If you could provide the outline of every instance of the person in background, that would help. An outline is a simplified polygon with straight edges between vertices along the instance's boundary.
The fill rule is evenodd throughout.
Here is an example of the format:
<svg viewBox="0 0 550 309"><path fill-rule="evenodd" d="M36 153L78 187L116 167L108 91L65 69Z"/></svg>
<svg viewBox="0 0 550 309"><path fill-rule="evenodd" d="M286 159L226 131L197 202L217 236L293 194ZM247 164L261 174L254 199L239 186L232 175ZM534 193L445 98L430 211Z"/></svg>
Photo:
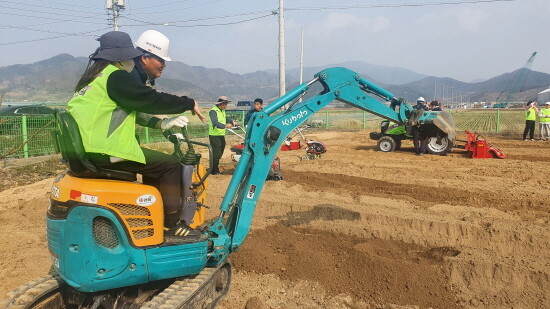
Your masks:
<svg viewBox="0 0 550 309"><path fill-rule="evenodd" d="M538 113L538 109L536 105L536 101L531 100L527 102L525 109L525 127L523 135L523 140L527 142L527 134L529 134L529 136L530 140L534 141L535 126L536 122L536 117Z"/></svg>
<svg viewBox="0 0 550 309"><path fill-rule="evenodd" d="M540 140L545 140L550 141L550 102L546 102L545 107L540 110L539 113L539 134Z"/></svg>
<svg viewBox="0 0 550 309"><path fill-rule="evenodd" d="M100 46L90 57L90 62L95 62L88 67L76 85L74 97L67 103L67 110L77 122L87 156L98 166L138 173L143 176L143 183L155 186L162 196L164 208L164 220L167 232L180 236L200 235L201 234L189 227L187 222L183 222L178 218L182 209L181 190L183 186L182 165L176 157L141 147L135 137L137 113L154 113L177 114L189 110L198 111L198 104L191 98L162 93L144 85L135 79L131 74L135 64L134 59L143 55L133 45L129 35L119 31L112 31L104 34L98 39ZM188 119L182 115L163 119L153 118L147 125L152 128L169 129L173 127L183 127L187 125Z"/></svg>
<svg viewBox="0 0 550 309"><path fill-rule="evenodd" d="M435 100L430 103L431 109L433 111L442 111L441 106L438 100Z"/></svg>
<svg viewBox="0 0 550 309"><path fill-rule="evenodd" d="M215 106L210 110L209 115L210 120L209 127L209 140L213 153L213 165L211 168L211 174L214 175L222 174L219 169L219 162L223 154L226 144L225 138L226 128L231 128L237 125L237 123L226 117L226 109L229 102L232 102L225 96L220 96L215 103Z"/></svg>
<svg viewBox="0 0 550 309"><path fill-rule="evenodd" d="M423 97L419 97L417 100L416 105L412 107L416 110L429 110L429 109L424 98Z"/></svg>
<svg viewBox="0 0 550 309"><path fill-rule="evenodd" d="M415 154L421 156L425 154L427 149L427 140L422 131L421 126L413 126L411 132L413 138L413 142ZM415 113L420 114L424 111L428 110L425 99L422 97L417 98L417 104L413 108ZM420 115L416 116L419 118Z"/></svg>
<svg viewBox="0 0 550 309"><path fill-rule="evenodd" d="M245 116L245 120L244 121L245 125L247 125L249 120L251 117L253 113L261 111L263 108L263 100L260 98L256 98L253 103L253 105L251 109L249 110Z"/></svg>

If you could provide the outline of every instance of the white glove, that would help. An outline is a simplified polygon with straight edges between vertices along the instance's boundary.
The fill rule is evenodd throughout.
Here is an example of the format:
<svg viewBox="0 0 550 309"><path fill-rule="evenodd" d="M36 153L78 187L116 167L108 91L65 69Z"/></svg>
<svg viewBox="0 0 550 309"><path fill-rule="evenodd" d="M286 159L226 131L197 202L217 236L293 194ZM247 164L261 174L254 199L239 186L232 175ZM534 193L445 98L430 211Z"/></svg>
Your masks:
<svg viewBox="0 0 550 309"><path fill-rule="evenodd" d="M180 143L184 140L184 137L182 133L177 133L173 134L175 135Z"/></svg>
<svg viewBox="0 0 550 309"><path fill-rule="evenodd" d="M161 129L166 130L170 129L175 126L178 127L182 127L187 126L187 125L189 121L187 117L183 116L173 116L175 117L166 118L162 120L160 125Z"/></svg>

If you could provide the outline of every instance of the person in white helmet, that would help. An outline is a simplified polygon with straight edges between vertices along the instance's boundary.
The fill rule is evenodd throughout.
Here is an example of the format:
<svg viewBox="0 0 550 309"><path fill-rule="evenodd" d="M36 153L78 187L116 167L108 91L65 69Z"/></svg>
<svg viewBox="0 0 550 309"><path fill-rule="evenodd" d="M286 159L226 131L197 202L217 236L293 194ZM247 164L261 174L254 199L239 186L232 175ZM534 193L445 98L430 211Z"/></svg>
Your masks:
<svg viewBox="0 0 550 309"><path fill-rule="evenodd" d="M161 76L167 61L171 61L171 59L168 55L169 45L169 39L163 34L154 30L147 30L141 34L137 41L135 42L137 49L143 53L143 55L135 59L135 68L132 74L145 84L148 86L154 87L155 83L155 79Z"/></svg>
<svg viewBox="0 0 550 309"><path fill-rule="evenodd" d="M427 149L427 139L425 135L420 126L413 126L411 131L413 138L413 142L415 154L421 156L425 154ZM423 113L423 111L428 110L425 99L422 97L417 98L417 104L413 107L416 113Z"/></svg>
<svg viewBox="0 0 550 309"><path fill-rule="evenodd" d="M137 80L149 87L155 88L155 80L161 76L163 71L166 66L166 61L171 61L171 59L168 55L169 45L169 39L163 34L154 30L148 30L143 32L135 43L137 49L143 54L139 57L134 58L134 68L131 73ZM156 116L141 113L138 116L140 123L147 123L153 120ZM197 115L204 124L206 120L198 108L192 112ZM164 115L156 117L163 119Z"/></svg>

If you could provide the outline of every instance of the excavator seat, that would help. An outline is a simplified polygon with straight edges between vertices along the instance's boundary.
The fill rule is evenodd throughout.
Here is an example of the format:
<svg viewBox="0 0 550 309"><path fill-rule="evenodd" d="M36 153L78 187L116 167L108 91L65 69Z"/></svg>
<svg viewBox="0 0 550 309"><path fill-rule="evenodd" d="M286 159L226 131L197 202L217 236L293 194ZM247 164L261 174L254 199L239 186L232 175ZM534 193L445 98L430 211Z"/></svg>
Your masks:
<svg viewBox="0 0 550 309"><path fill-rule="evenodd" d="M84 178L104 178L131 181L136 181L136 173L126 171L110 169L96 166L87 156L84 148L78 126L71 114L65 110L57 109L55 113L55 117L58 124L58 128L54 133L54 140L58 149L61 153L63 162L67 163L70 173L77 177Z"/></svg>

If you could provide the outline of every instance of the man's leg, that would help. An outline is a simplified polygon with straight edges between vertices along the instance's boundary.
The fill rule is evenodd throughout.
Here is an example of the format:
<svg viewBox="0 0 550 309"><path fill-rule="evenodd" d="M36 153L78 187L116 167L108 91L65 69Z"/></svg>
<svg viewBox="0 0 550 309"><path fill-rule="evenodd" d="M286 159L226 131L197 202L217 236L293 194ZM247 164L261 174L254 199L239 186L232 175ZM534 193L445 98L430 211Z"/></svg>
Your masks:
<svg viewBox="0 0 550 309"><path fill-rule="evenodd" d="M181 210L182 203L181 199L182 179L182 166L178 158L167 154L148 149L142 148L146 159L146 164L143 164L131 161L125 161L113 164L112 168L139 173L143 175L143 183L155 186L160 192L163 200L165 221L165 227L174 227L179 219L179 214Z"/></svg>
<svg viewBox="0 0 550 309"><path fill-rule="evenodd" d="M223 136L215 136L209 135L209 140L212 147L213 155L213 160L211 170L211 174L215 174L219 173L219 162L223 153L223 148L224 144L225 140Z"/></svg>

